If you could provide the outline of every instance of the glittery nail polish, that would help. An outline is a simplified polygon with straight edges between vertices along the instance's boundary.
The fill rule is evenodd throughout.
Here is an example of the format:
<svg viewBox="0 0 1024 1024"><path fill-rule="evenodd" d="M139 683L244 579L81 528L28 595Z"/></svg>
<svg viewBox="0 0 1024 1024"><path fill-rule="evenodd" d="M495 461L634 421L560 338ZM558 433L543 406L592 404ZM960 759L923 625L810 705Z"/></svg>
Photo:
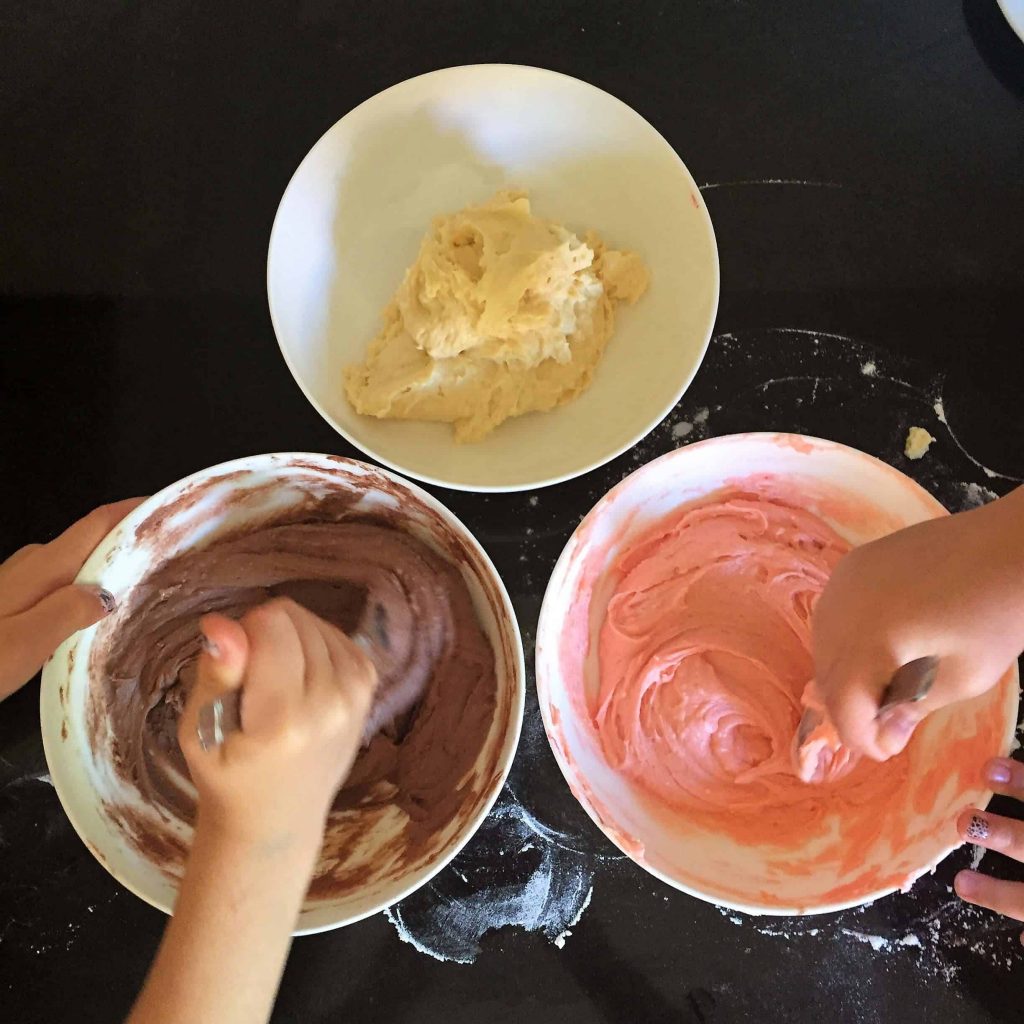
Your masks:
<svg viewBox="0 0 1024 1024"><path fill-rule="evenodd" d="M108 615L114 611L116 607L116 601L113 595L105 589L99 588L97 591L97 595L104 609L104 613Z"/></svg>
<svg viewBox="0 0 1024 1024"><path fill-rule="evenodd" d="M984 841L988 839L990 834L990 829L988 821L982 816L976 814L971 816L971 820L965 831L966 837L971 840L978 841Z"/></svg>

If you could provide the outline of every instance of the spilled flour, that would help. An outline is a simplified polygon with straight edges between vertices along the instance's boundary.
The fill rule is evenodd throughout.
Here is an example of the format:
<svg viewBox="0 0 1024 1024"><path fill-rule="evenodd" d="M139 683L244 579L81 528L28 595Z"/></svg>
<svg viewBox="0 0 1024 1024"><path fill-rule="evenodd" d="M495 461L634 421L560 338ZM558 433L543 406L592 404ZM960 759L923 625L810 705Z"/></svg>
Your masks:
<svg viewBox="0 0 1024 1024"><path fill-rule="evenodd" d="M481 952L481 941L488 933L511 927L539 933L561 950L580 922L594 894L594 872L589 857L553 843L546 829L506 792L478 833L449 869L385 913L402 940L437 961L471 964Z"/></svg>
<svg viewBox="0 0 1024 1024"><path fill-rule="evenodd" d="M997 972L1006 972L1023 963L1020 940L1021 924L959 900L952 891L951 881L958 869L978 867L986 850L971 846L953 852L935 873L918 880L908 894L896 894L848 911L805 918L768 918L752 917L719 907L721 914L733 925L784 942L790 948L820 949L822 945L841 948L851 942L869 947L874 954L892 962L893 968L904 963L921 974L950 983L965 970L976 971L981 965Z"/></svg>

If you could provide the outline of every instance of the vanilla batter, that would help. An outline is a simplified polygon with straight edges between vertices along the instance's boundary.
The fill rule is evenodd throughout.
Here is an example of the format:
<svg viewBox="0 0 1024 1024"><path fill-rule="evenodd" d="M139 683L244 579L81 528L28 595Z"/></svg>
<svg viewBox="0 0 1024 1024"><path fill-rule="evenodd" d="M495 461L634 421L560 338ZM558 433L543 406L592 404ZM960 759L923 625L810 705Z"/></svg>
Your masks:
<svg viewBox="0 0 1024 1024"><path fill-rule="evenodd" d="M549 410L578 396L588 385L614 329L614 301L635 302L648 287L649 272L637 254L608 249L592 231L582 240L558 223L533 215L526 192L505 191L485 203L436 219L417 256L383 315L384 326L369 347L365 362L345 370L346 394L358 413L377 417L452 422L457 442L479 441L506 419L533 411Z"/></svg>

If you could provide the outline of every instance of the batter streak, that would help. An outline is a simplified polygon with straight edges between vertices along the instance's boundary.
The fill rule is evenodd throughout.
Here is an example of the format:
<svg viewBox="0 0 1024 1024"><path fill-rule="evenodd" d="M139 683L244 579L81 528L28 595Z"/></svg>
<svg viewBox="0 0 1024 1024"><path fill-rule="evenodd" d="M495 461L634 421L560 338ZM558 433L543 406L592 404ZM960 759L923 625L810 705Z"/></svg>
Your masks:
<svg viewBox="0 0 1024 1024"><path fill-rule="evenodd" d="M386 610L390 649L378 662L379 700L392 687L415 676L425 687L423 699L411 712L374 737L358 757L351 776L335 800L329 829L340 822L357 837L359 821L369 827L373 809L394 803L408 814L404 852L410 861L437 830L450 823L469 796L463 783L486 739L494 715L496 688L494 653L476 617L468 589L458 570L409 534L383 521L341 518L325 506L221 540L168 561L134 587L127 616L98 651L106 727L111 730L115 765L149 803L189 822L194 814L193 796L176 736L177 720L193 680L200 644L198 620L205 612L218 611L235 618L272 596L286 595L350 633L370 600ZM165 849L158 836L137 838L155 855ZM323 878L313 891L332 888ZM343 813L358 806L360 815Z"/></svg>
<svg viewBox="0 0 1024 1024"><path fill-rule="evenodd" d="M594 722L607 760L675 814L745 842L787 844L811 836L825 815L868 800L885 804L885 792L896 789L907 768L900 757L884 766L865 761L848 770L845 764L820 786L808 786L796 776L791 747L813 672L810 638L811 611L833 569L850 545L813 513L763 495L736 489L705 503L674 511L621 554L611 570L616 583L599 635L599 693Z"/></svg>

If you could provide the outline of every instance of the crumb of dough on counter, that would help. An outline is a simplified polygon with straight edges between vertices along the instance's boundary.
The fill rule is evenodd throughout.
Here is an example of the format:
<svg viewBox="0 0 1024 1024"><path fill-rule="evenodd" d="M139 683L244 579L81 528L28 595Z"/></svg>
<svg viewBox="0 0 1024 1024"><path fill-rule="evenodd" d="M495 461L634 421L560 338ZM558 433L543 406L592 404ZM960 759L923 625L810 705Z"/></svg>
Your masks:
<svg viewBox="0 0 1024 1024"><path fill-rule="evenodd" d="M650 272L638 253L611 249L591 230L582 239L564 226L533 214L527 192L507 189L482 204L436 218L413 263L382 315L383 327L370 344L364 362L345 368L344 379L347 396L358 413L381 418L451 422L457 442L479 441L507 419L530 412L550 410L575 398L587 388L615 327L615 302L635 303L649 287Z"/></svg>
<svg viewBox="0 0 1024 1024"><path fill-rule="evenodd" d="M930 446L936 439L926 429L916 426L911 426L906 439L904 451L906 456L913 460L918 460L926 454Z"/></svg>

